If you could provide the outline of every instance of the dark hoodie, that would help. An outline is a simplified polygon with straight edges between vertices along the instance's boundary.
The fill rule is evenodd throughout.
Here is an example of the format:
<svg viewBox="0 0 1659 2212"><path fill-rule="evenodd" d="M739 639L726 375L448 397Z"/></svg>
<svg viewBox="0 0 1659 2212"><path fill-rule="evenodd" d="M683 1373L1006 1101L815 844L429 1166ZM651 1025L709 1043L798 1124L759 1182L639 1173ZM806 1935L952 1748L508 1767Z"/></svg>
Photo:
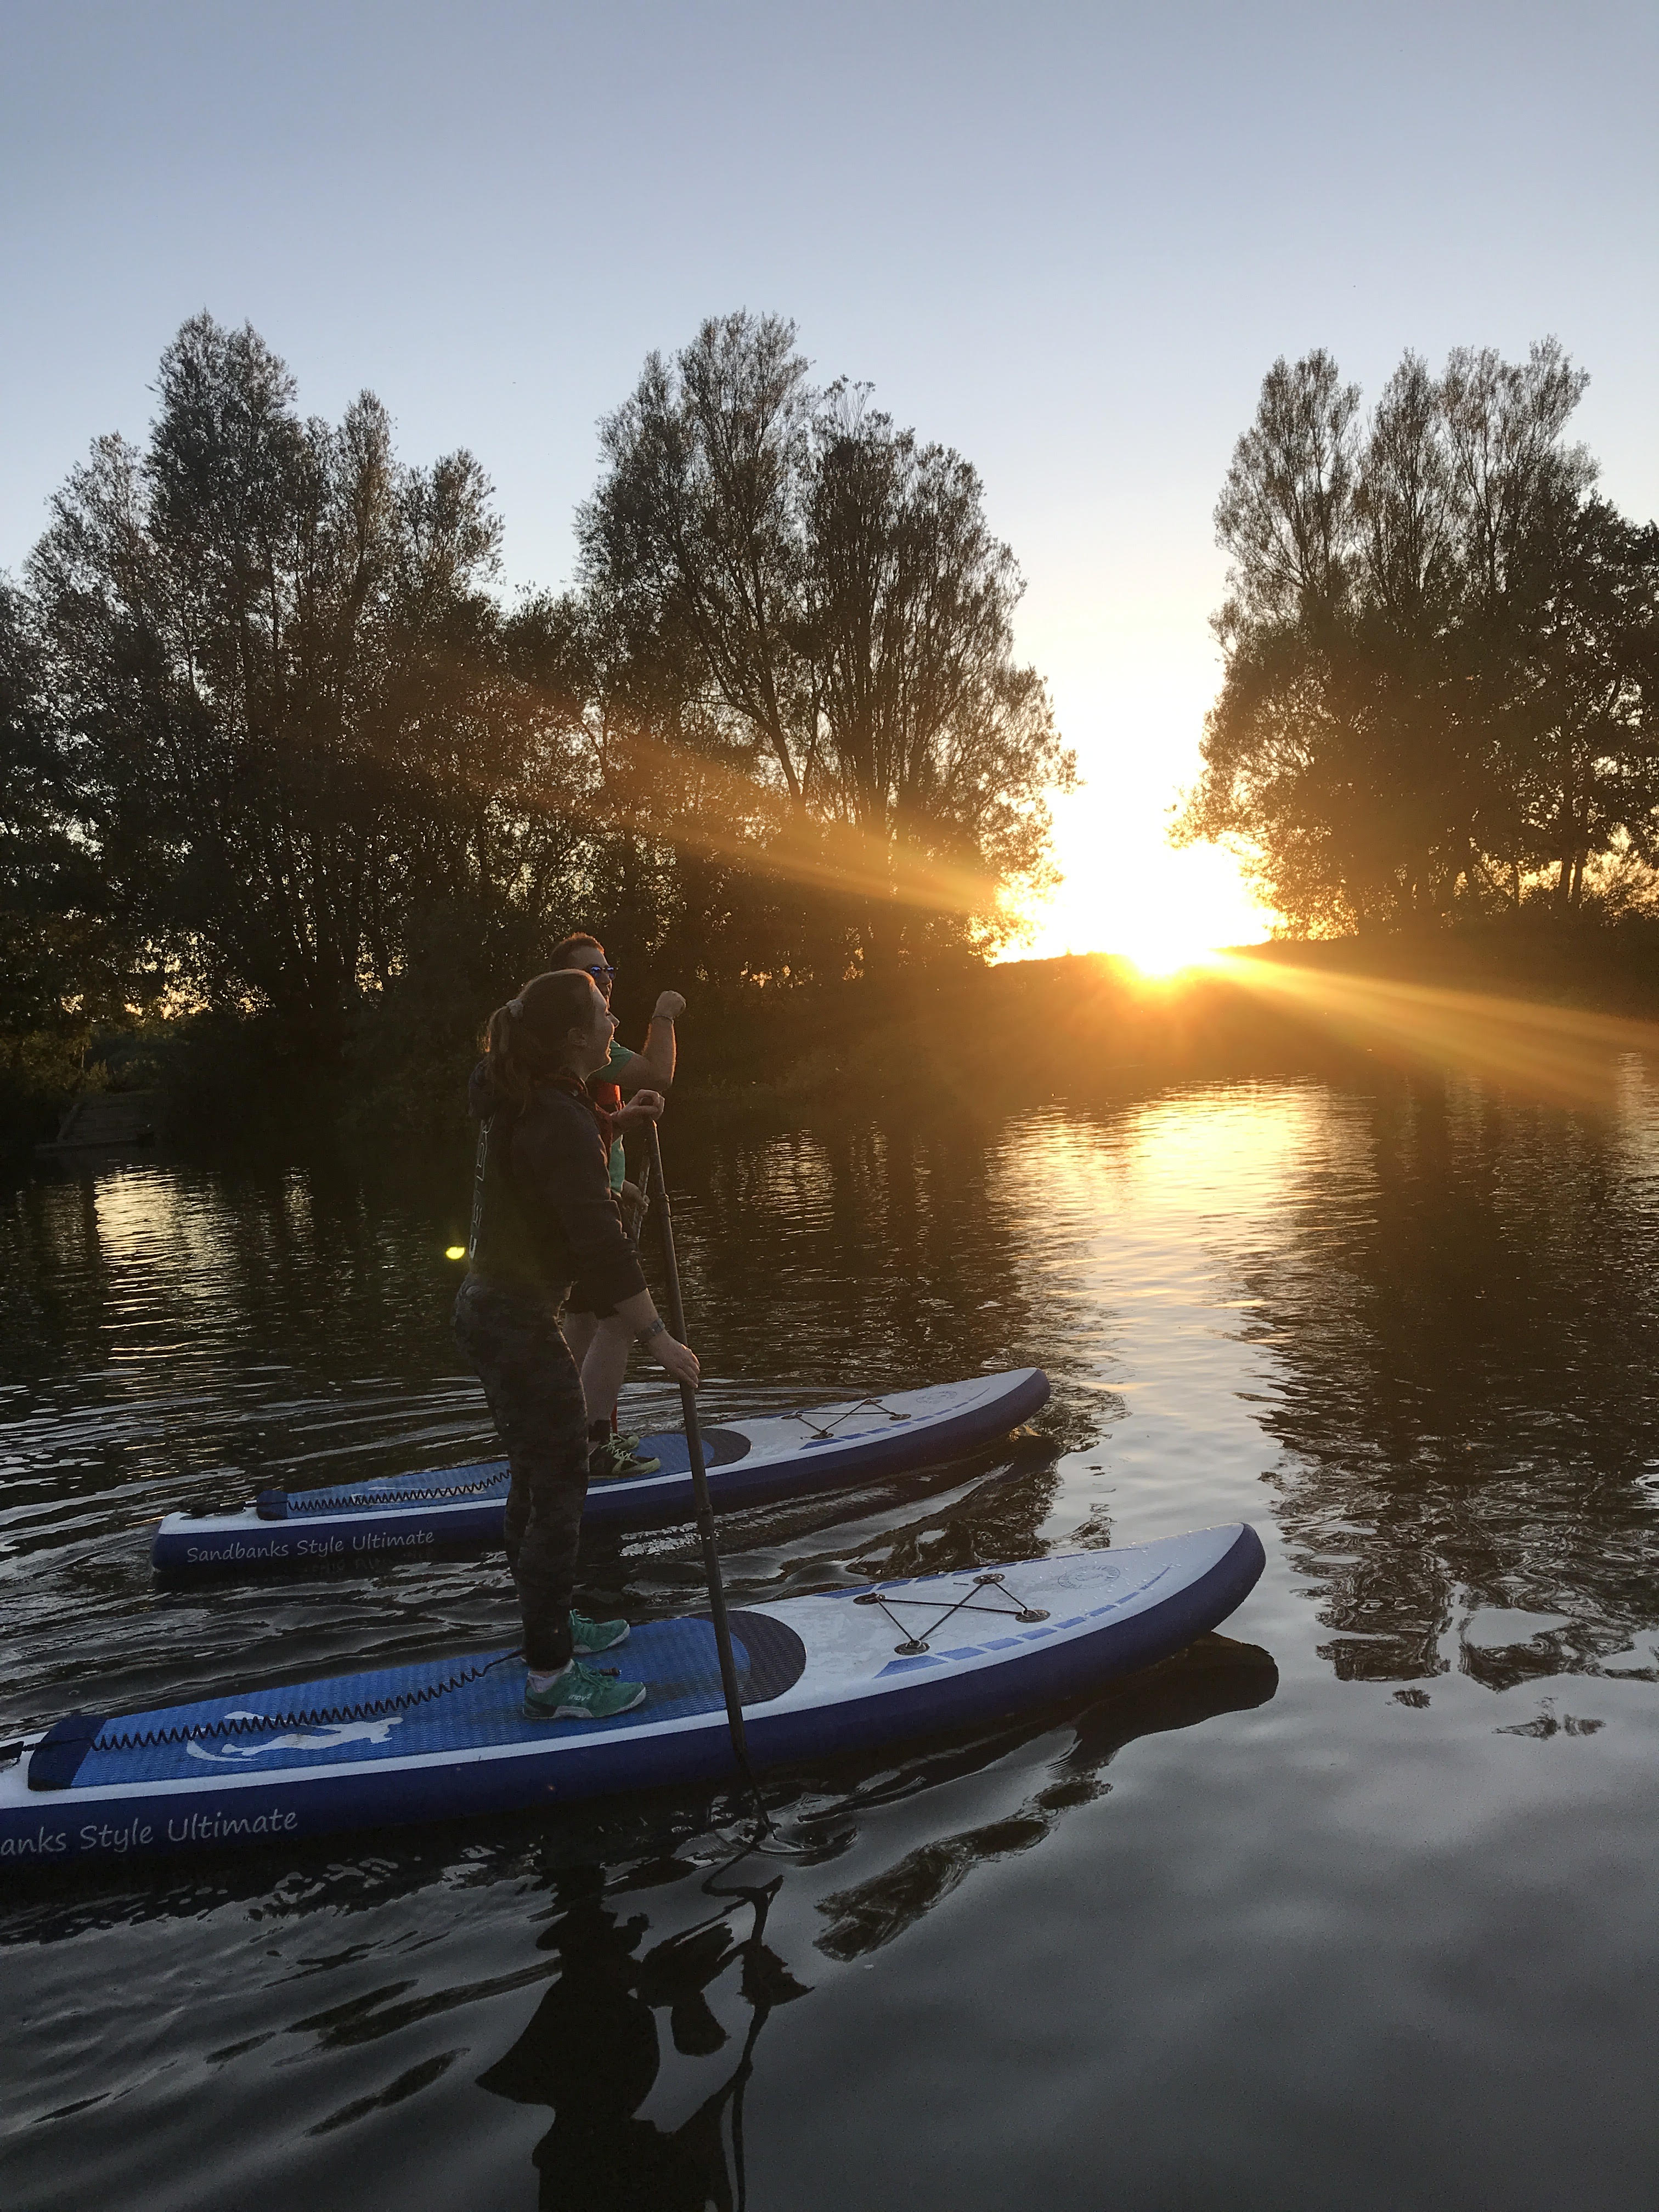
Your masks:
<svg viewBox="0 0 1659 2212"><path fill-rule="evenodd" d="M487 1058L473 1070L468 1103L480 1128L470 1257L470 1273L496 1287L557 1305L579 1279L599 1306L614 1305L646 1288L637 1261L629 1246L610 1189L606 1144L590 1099L573 1080L539 1082L522 1112L498 1097Z"/></svg>

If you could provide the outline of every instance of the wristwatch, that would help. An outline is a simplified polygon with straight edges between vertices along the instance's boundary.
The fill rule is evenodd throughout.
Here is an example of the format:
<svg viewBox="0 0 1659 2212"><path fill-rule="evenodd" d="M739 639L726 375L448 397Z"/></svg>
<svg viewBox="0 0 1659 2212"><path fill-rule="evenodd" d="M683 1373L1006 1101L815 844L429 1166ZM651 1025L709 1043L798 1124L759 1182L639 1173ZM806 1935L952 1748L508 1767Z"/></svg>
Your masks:
<svg viewBox="0 0 1659 2212"><path fill-rule="evenodd" d="M667 1324L660 1316L657 1316L651 1323L636 1334L636 1341L642 1345L648 1344L659 1334L666 1331Z"/></svg>

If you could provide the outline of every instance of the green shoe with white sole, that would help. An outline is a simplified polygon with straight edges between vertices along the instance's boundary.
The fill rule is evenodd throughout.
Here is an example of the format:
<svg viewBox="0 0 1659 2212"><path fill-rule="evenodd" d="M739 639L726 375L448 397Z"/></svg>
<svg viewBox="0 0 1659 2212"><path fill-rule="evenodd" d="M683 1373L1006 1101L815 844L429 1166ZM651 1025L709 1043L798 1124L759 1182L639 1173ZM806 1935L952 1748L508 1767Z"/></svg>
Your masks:
<svg viewBox="0 0 1659 2212"><path fill-rule="evenodd" d="M589 1447L589 1480L612 1480L641 1477L659 1472L661 1462L656 1455L641 1453L634 1448L641 1440L613 1435Z"/></svg>
<svg viewBox="0 0 1659 2212"><path fill-rule="evenodd" d="M568 1667L539 1691L526 1683L523 1704L524 1717L529 1720L552 1722L565 1720L602 1721L614 1718L635 1708L645 1700L647 1692L646 1684L617 1680L573 1660Z"/></svg>
<svg viewBox="0 0 1659 2212"><path fill-rule="evenodd" d="M593 1621L573 1610L569 1616L574 1654L579 1657L596 1656L611 1649L626 1640L630 1633L630 1624L625 1620Z"/></svg>

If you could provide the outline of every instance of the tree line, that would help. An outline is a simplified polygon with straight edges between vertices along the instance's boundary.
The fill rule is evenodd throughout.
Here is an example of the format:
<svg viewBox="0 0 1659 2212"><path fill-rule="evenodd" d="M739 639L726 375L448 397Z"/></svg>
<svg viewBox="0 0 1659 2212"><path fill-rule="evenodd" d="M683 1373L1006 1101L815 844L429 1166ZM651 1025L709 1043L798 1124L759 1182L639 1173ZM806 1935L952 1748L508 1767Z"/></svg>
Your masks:
<svg viewBox="0 0 1659 2212"><path fill-rule="evenodd" d="M1267 372L1254 423L1238 441L1216 513L1218 541L1231 558L1227 597L1213 622L1224 660L1220 693L1206 722L1200 775L1176 825L1178 842L1219 841L1239 853L1261 895L1297 932L1343 935L1538 908L1565 918L1655 908L1659 840L1659 527L1629 521L1595 491L1595 463L1565 434L1588 380L1553 339L1512 363L1491 349L1453 350L1440 374L1408 351L1365 416L1359 392L1323 349Z"/></svg>
<svg viewBox="0 0 1659 2212"><path fill-rule="evenodd" d="M635 391L600 426L601 476L579 515L574 584L507 600L500 589L501 518L480 465L465 450L420 468L398 459L386 408L365 392L336 424L301 414L294 376L258 333L193 318L163 354L148 442L102 436L53 497L47 530L16 581L0 580L0 1021L15 1087L52 1069L92 1025L145 1005L274 1023L300 1057L331 1065L359 1039L466 1031L571 927L590 927L632 965L757 991L975 957L1007 937L1016 898L1049 876L1048 793L1074 776L1041 678L1014 652L1018 569L987 522L981 481L963 457L901 428L845 380L817 388L787 321L744 313L709 320L673 358L652 355Z"/></svg>

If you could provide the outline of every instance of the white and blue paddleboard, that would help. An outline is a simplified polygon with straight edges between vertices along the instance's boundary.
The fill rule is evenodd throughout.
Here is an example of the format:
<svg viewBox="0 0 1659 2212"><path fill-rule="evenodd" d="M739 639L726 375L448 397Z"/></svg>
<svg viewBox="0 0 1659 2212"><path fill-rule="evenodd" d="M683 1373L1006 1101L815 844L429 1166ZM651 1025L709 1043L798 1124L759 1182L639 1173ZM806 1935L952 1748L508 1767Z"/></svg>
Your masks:
<svg viewBox="0 0 1659 2212"><path fill-rule="evenodd" d="M1042 1370L1028 1369L723 1424L702 1431L711 1499L716 1510L766 1503L793 1493L875 1478L961 1456L999 1439L1040 1409L1050 1393ZM508 1481L506 1460L492 1461L301 1492L271 1489L237 1512L172 1513L161 1520L153 1543L152 1565L172 1574L400 1554L438 1546L500 1543ZM690 1518L694 1496L684 1437L672 1432L642 1438L640 1452L661 1462L655 1474L593 1483L586 1494L585 1528L653 1526Z"/></svg>
<svg viewBox="0 0 1659 2212"><path fill-rule="evenodd" d="M622 1676L649 1686L646 1703L611 1723L536 1723L522 1717L523 1659L508 1650L214 1698L118 1718L79 1712L0 1750L1 1870L242 1842L289 1842L328 1832L559 1805L599 1794L721 1780L735 1771L712 1626L701 1616L648 1622L606 1657ZM1249 1524L1234 1524L1141 1545L877 1585L737 1609L731 1619L751 1762L762 1768L989 1721L1069 1696L1170 1656L1230 1616L1254 1586L1264 1565L1261 1544Z"/></svg>

